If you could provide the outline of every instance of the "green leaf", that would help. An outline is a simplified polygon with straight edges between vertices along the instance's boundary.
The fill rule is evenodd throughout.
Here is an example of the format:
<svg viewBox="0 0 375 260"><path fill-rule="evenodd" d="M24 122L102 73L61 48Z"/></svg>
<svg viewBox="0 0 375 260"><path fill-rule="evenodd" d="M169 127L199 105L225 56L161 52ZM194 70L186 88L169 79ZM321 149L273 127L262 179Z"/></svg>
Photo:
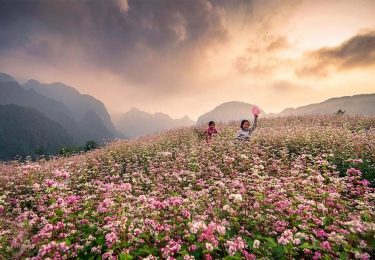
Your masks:
<svg viewBox="0 0 375 260"><path fill-rule="evenodd" d="M340 260L345 260L349 258L349 255L347 253L343 252L342 253L341 252L339 256Z"/></svg>
<svg viewBox="0 0 375 260"><path fill-rule="evenodd" d="M104 235L100 236L95 239L95 242L99 245L104 246L105 244L105 242Z"/></svg>
<svg viewBox="0 0 375 260"><path fill-rule="evenodd" d="M119 259L122 260L132 260L133 258L134 257L128 254L126 256L124 253L120 253L119 255Z"/></svg>
<svg viewBox="0 0 375 260"><path fill-rule="evenodd" d="M305 248L308 249L312 249L313 247L307 242L305 242L299 246L298 247L298 248L305 249Z"/></svg>
<svg viewBox="0 0 375 260"><path fill-rule="evenodd" d="M178 254L189 255L189 253L185 250L179 250L181 251L177 252Z"/></svg>
<svg viewBox="0 0 375 260"><path fill-rule="evenodd" d="M225 260L237 260L242 258L235 256L231 256L229 255L224 258L222 259Z"/></svg>
<svg viewBox="0 0 375 260"><path fill-rule="evenodd" d="M268 242L267 243L268 246L273 247L277 247L278 245L278 244L274 238L270 237L269 237L267 238L266 238Z"/></svg>
<svg viewBox="0 0 375 260"><path fill-rule="evenodd" d="M65 237L65 242L68 247L69 245L70 247L71 243L70 239L66 238Z"/></svg>
<svg viewBox="0 0 375 260"><path fill-rule="evenodd" d="M283 246L279 245L272 250L274 253L275 251L275 253L278 257L279 258L283 255L284 251Z"/></svg>
<svg viewBox="0 0 375 260"><path fill-rule="evenodd" d="M202 257L201 258L202 254L202 249L199 249L195 250L192 254L195 258L196 259L201 259Z"/></svg>
<svg viewBox="0 0 375 260"><path fill-rule="evenodd" d="M254 240L248 237L246 238L247 244L249 247L249 248L253 249Z"/></svg>

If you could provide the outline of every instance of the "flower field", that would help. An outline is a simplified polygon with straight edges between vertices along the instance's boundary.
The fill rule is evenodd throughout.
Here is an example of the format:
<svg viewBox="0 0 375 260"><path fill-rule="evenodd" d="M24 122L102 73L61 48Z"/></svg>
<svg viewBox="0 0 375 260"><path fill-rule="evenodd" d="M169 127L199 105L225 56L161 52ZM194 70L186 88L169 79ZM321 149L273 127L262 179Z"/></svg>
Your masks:
<svg viewBox="0 0 375 260"><path fill-rule="evenodd" d="M98 150L67 158L57 158L24 163L16 161L0 165L0 259L229 259L375 259L375 197L374 188L375 164L375 117L325 115L261 119L249 142L233 141L239 122L217 125L219 133L209 144L199 134L207 127L177 129L128 141L118 141Z"/></svg>

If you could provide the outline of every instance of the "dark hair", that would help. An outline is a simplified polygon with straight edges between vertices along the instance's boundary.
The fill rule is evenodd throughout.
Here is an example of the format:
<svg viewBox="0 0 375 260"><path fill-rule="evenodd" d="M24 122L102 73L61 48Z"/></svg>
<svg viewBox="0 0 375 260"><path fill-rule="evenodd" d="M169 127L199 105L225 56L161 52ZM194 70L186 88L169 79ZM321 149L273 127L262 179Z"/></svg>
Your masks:
<svg viewBox="0 0 375 260"><path fill-rule="evenodd" d="M243 126L246 122L251 123L247 120L242 120L241 123L240 127L243 129Z"/></svg>
<svg viewBox="0 0 375 260"><path fill-rule="evenodd" d="M211 121L207 124L210 126L216 123L213 121Z"/></svg>

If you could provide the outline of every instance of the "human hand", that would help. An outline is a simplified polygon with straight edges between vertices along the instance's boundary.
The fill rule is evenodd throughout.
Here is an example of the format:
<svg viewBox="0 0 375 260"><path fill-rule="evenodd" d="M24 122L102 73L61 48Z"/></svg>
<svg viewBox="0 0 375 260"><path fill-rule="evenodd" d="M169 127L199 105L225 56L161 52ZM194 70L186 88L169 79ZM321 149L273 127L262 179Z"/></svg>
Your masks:
<svg viewBox="0 0 375 260"><path fill-rule="evenodd" d="M258 118L258 115L254 115L255 118Z"/></svg>

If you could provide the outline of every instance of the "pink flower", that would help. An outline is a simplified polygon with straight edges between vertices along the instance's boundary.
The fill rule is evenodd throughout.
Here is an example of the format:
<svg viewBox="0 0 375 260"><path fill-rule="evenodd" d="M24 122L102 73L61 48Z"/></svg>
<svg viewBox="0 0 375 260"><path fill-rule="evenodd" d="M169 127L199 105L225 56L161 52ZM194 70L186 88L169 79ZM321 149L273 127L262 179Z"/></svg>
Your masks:
<svg viewBox="0 0 375 260"><path fill-rule="evenodd" d="M331 246L329 242L327 241L325 241L321 243L320 246L321 247L324 249L329 250L327 251L331 251Z"/></svg>
<svg viewBox="0 0 375 260"><path fill-rule="evenodd" d="M315 253L313 257L313 260L317 260L322 258L323 255L318 251L316 252Z"/></svg>
<svg viewBox="0 0 375 260"><path fill-rule="evenodd" d="M105 238L108 242L112 244L116 242L118 239L118 238L115 232L110 232L112 233L108 233L105 237Z"/></svg>

